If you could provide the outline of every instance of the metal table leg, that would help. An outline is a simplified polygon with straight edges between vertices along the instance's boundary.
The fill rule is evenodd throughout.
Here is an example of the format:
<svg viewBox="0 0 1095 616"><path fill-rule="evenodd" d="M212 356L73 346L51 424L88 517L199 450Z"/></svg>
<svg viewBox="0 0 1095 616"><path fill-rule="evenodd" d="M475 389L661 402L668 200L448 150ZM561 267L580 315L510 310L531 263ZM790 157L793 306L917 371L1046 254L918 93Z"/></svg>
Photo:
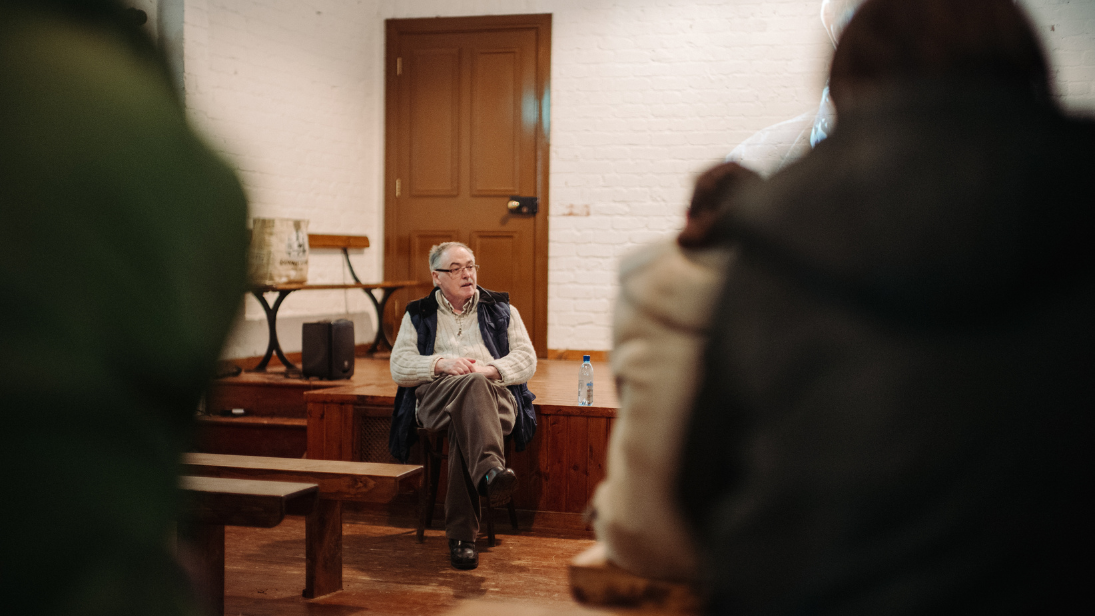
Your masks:
<svg viewBox="0 0 1095 616"><path fill-rule="evenodd" d="M381 288L382 295L379 302L373 294L371 289L362 289L373 304L377 314L377 332L369 353L375 353L381 350L392 350L392 344L388 339L384 331L383 322L383 314L388 300L391 295L398 288ZM346 264L352 277L356 283L361 284L360 280L357 276L355 271L349 258L348 249L344 247L342 251Z"/></svg>
<svg viewBox="0 0 1095 616"><path fill-rule="evenodd" d="M277 313L283 301L292 291L288 290L281 290L272 308L268 303L262 293L257 291L252 291L252 295L259 301L265 312L269 330L268 347L260 363L251 372L264 372L274 352L286 368L293 369L298 368L287 359L282 350L277 336L276 325Z"/></svg>
<svg viewBox="0 0 1095 616"><path fill-rule="evenodd" d="M391 351L393 345L388 339L384 330L383 323L383 316L387 301L397 288L381 288L382 294L380 301L378 301L370 289L362 289L372 302L377 314L377 332L371 347L370 353L375 353L381 350Z"/></svg>

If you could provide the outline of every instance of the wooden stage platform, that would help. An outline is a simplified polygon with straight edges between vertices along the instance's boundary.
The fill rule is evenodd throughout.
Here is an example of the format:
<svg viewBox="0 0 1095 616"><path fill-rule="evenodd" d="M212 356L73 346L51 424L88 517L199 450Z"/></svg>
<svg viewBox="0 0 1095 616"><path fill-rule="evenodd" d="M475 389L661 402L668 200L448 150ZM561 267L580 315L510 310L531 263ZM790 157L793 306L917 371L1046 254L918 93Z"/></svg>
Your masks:
<svg viewBox="0 0 1095 616"><path fill-rule="evenodd" d="M387 359L357 358L353 379L346 381L326 381L286 378L284 371L272 369L265 373L248 373L215 381L207 396L207 408L212 414L200 421L198 450L211 452L384 462L393 462L386 447L396 387L390 376ZM580 361L541 360L529 387L536 397L538 431L534 440L524 452L510 452L507 462L518 474L520 485L514 501L523 518L542 528L586 528L581 515L596 485L603 477L608 438L618 405L610 365L605 362L594 362L595 380L594 406L577 406L577 377ZM224 411L235 408L246 409L244 416L225 416Z"/></svg>

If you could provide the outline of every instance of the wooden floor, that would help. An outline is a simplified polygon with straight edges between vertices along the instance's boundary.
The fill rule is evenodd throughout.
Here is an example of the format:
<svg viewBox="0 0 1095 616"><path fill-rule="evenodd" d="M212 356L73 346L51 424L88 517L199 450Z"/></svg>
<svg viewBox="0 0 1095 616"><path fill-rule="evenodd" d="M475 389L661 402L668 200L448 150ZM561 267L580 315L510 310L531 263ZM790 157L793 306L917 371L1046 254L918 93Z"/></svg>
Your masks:
<svg viewBox="0 0 1095 616"><path fill-rule="evenodd" d="M417 543L409 523L395 527L367 517L343 524L343 591L314 600L301 598L304 579L304 520L299 517L289 517L280 526L269 529L226 527L225 615L230 616L321 616L443 614L466 600L486 600L537 604L551 612L572 610L577 607L568 590L566 566L570 559L593 544L591 533L552 533L523 531L513 534L499 533L497 546L488 548L484 539L480 541L480 565L475 571L457 571L450 566L443 529L427 530L425 543Z"/></svg>

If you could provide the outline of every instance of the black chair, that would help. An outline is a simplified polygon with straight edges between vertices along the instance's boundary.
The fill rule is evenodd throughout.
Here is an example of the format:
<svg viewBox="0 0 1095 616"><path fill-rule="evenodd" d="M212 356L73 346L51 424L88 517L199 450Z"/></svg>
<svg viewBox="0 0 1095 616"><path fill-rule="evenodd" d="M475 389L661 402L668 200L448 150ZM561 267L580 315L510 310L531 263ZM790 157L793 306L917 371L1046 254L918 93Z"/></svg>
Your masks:
<svg viewBox="0 0 1095 616"><path fill-rule="evenodd" d="M424 452L423 458L424 474L419 503L420 511L417 539L420 543L424 541L424 530L431 525L438 490L442 460L446 460L445 446L447 438L447 430L430 430L419 426L417 433ZM494 528L493 511L489 498L481 496L481 508L484 513L488 534L488 545L492 547L496 545ZM510 520L514 531L519 529L515 506L511 497L507 503ZM508 451L511 438L506 436L504 449Z"/></svg>

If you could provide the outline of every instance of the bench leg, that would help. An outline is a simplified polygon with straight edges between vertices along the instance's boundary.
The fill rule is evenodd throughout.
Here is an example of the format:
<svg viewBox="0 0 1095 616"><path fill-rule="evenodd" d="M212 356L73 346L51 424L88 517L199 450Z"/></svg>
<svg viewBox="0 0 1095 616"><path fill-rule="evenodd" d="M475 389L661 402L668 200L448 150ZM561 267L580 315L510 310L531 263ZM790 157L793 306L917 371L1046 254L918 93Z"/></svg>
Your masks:
<svg viewBox="0 0 1095 616"><path fill-rule="evenodd" d="M419 544L424 541L424 529L431 527L439 486L441 467L441 461L447 457L443 451L445 439L444 435L431 436L430 431L420 428L418 433L420 442L423 449L423 472L420 496L419 524L416 535Z"/></svg>
<svg viewBox="0 0 1095 616"><path fill-rule="evenodd" d="M513 530L519 530L518 520L515 506L512 497L507 505L509 516Z"/></svg>
<svg viewBox="0 0 1095 616"><path fill-rule="evenodd" d="M342 538L341 501L320 498L317 502L312 513L306 517L306 586L303 592L303 597L311 599L342 590Z"/></svg>
<svg viewBox="0 0 1095 616"><path fill-rule="evenodd" d="M416 530L416 539L418 543L424 543L424 530L429 524L426 518L433 517L428 515L428 507L432 508L433 505L430 498L430 487L433 485L430 480L431 459L427 452L423 461L424 463L423 476L419 491L419 497L418 526ZM428 444L424 443L423 446L428 448Z"/></svg>
<svg viewBox="0 0 1095 616"><path fill-rule="evenodd" d="M496 539L494 529L494 509L490 502L489 498L482 498L483 506L482 510L485 518L488 534L488 547L496 547Z"/></svg>
<svg viewBox="0 0 1095 616"><path fill-rule="evenodd" d="M196 568L195 590L199 603L204 609L206 614L214 616L224 616L225 546L225 533L223 525L209 524L195 524L188 529L186 540L193 549Z"/></svg>

